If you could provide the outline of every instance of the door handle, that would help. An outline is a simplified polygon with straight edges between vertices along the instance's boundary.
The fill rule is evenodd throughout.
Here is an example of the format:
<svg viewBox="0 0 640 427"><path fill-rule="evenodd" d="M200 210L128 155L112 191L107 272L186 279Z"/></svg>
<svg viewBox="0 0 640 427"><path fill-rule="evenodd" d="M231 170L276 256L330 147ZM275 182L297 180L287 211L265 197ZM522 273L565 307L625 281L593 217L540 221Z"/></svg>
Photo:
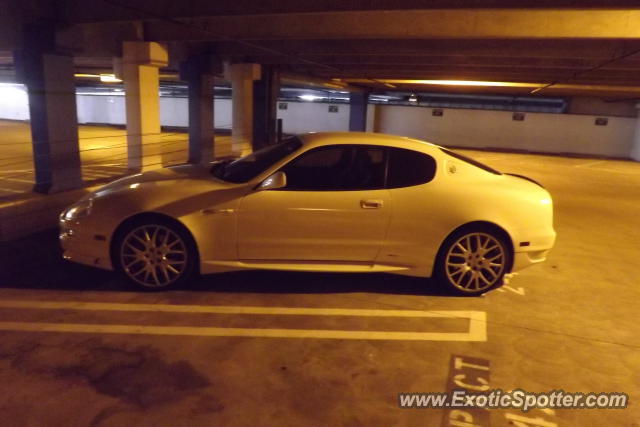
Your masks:
<svg viewBox="0 0 640 427"><path fill-rule="evenodd" d="M366 209L377 209L382 207L383 206L383 202L382 200L372 199L364 199L366 200L361 200L360 204L361 208Z"/></svg>

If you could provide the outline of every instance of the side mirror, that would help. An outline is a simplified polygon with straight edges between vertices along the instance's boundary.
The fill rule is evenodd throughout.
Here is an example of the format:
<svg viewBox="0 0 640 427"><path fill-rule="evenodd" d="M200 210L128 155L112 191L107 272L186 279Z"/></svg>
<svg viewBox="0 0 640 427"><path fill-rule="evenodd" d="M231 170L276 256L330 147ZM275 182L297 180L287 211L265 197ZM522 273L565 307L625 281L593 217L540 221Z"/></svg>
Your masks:
<svg viewBox="0 0 640 427"><path fill-rule="evenodd" d="M259 184L257 188L258 191L267 190L271 190L278 189L286 187L287 183L286 175L283 171L278 171L271 175Z"/></svg>

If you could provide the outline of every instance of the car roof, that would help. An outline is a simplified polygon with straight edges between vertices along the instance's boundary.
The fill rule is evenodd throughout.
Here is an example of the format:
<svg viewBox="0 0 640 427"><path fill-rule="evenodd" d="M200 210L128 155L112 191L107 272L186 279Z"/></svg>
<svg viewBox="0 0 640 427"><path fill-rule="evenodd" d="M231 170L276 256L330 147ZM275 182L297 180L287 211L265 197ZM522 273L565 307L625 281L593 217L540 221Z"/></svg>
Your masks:
<svg viewBox="0 0 640 427"><path fill-rule="evenodd" d="M401 148L412 149L421 151L425 149L429 151L441 148L440 146L424 141L402 136L369 132L311 132L298 135L298 136L305 146L319 146L333 144L351 144L374 145L386 145Z"/></svg>

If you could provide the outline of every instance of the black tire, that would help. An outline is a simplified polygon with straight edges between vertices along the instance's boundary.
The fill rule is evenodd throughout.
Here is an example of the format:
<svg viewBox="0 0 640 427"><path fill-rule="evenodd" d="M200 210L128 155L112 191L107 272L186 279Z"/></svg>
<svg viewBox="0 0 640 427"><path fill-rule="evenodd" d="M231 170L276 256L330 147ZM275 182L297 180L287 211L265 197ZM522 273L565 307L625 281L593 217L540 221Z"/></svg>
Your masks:
<svg viewBox="0 0 640 427"><path fill-rule="evenodd" d="M496 230L482 227L466 227L455 232L447 238L441 247L436 261L435 272L436 279L447 290L455 295L470 296L480 295L498 287L504 283L504 275L509 272L512 264L512 255L511 248L504 235Z"/></svg>
<svg viewBox="0 0 640 427"><path fill-rule="evenodd" d="M112 248L112 259L115 270L129 283L140 290L151 291L157 291L178 288L194 278L198 271L198 256L196 247L190 234L185 228L178 223L160 218L148 218L142 217L131 221L125 224L117 231Z"/></svg>

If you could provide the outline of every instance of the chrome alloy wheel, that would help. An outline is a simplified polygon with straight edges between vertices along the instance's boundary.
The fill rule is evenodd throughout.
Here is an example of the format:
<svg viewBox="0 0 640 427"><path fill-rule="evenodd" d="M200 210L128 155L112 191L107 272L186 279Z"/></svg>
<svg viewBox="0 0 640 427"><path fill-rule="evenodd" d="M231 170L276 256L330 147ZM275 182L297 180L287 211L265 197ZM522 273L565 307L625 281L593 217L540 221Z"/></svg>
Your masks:
<svg viewBox="0 0 640 427"><path fill-rule="evenodd" d="M505 272L506 258L505 249L501 241L489 234L480 232L474 232L462 236L449 247L445 257L445 272L448 280L455 288L467 293L476 293L487 289L497 284Z"/></svg>
<svg viewBox="0 0 640 427"><path fill-rule="evenodd" d="M120 263L126 275L132 280L146 287L155 288L167 287L181 277L187 268L188 252L186 243L181 236L169 228L161 225L152 224L139 226L131 230L122 241L120 252Z"/></svg>

